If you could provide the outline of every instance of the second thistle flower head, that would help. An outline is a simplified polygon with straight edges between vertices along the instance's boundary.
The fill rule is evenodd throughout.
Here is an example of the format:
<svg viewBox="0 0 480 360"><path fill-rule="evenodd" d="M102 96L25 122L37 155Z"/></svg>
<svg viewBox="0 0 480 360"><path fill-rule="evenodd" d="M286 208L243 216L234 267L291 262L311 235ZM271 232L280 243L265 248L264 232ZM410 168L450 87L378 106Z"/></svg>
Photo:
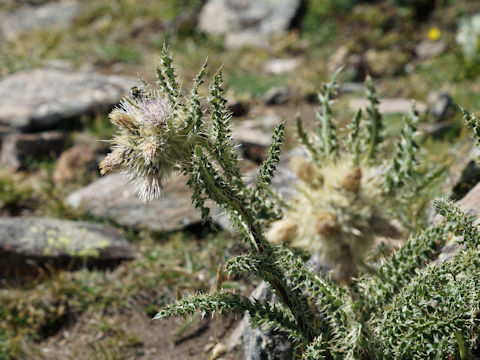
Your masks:
<svg viewBox="0 0 480 360"><path fill-rule="evenodd" d="M117 171L124 171L136 185L139 197L145 201L158 197L165 179L178 169L178 165L191 157L192 148L188 143L188 137L179 135L178 128L179 115L173 111L167 98L158 91L152 90L144 90L122 100L121 104L110 113L109 117L112 123L118 127L119 131L112 141L112 152L104 159L100 165L102 175Z"/></svg>

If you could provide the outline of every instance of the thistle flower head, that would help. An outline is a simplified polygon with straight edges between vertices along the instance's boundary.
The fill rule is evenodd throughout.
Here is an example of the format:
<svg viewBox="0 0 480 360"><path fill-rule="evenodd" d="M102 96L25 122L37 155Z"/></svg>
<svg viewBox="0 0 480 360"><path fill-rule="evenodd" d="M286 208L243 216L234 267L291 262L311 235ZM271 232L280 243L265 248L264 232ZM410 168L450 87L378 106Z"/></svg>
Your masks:
<svg viewBox="0 0 480 360"><path fill-rule="evenodd" d="M143 96L137 99L136 103L138 107L138 111L142 119L143 123L153 126L158 127L162 127L166 125L166 121L171 117L172 113L169 107L168 101L157 93L152 96Z"/></svg>
<svg viewBox="0 0 480 360"><path fill-rule="evenodd" d="M383 196L381 184L383 180L377 169L367 165L353 166L350 161L341 160L329 162L322 167L303 159L296 159L291 163L300 180L297 184L297 192L291 201L292 208L286 214L283 219L272 224L267 236L270 241L275 242L278 238L282 242L287 242L294 246L306 249L318 255L324 263L336 268L338 277L343 280L349 281L341 277L354 275L353 270L373 244L381 224L391 224L383 205ZM287 229L296 229L291 232Z"/></svg>
<svg viewBox="0 0 480 360"><path fill-rule="evenodd" d="M108 154L105 158L100 164L99 166L101 175L104 175L112 173L120 170L122 166L123 160L123 151L119 148L115 148L112 152Z"/></svg>
<svg viewBox="0 0 480 360"><path fill-rule="evenodd" d="M297 176L301 181L311 184L311 186L315 186L319 185L320 186L323 182L323 176L316 166L303 157L297 156L291 158L290 165L291 169Z"/></svg>
<svg viewBox="0 0 480 360"><path fill-rule="evenodd" d="M266 235L267 239L274 244L278 244L287 243L294 239L297 234L298 224L294 221L290 219L282 219L272 223L269 230Z"/></svg>
<svg viewBox="0 0 480 360"><path fill-rule="evenodd" d="M163 182L183 164L191 159L193 148L193 140L191 136L180 133L178 123L172 120L181 120L179 115L170 108L169 102L159 91L149 90L122 100L119 106L110 113L109 117L112 123L118 127L119 131L112 141L114 150L107 156L100 166L102 175L117 171L124 171L135 185L139 197L145 201L154 199L160 195Z"/></svg>
<svg viewBox="0 0 480 360"><path fill-rule="evenodd" d="M132 112L128 112L121 108L116 108L109 114L109 118L112 123L118 127L122 129L130 131L134 131L138 129L138 123L136 118Z"/></svg>

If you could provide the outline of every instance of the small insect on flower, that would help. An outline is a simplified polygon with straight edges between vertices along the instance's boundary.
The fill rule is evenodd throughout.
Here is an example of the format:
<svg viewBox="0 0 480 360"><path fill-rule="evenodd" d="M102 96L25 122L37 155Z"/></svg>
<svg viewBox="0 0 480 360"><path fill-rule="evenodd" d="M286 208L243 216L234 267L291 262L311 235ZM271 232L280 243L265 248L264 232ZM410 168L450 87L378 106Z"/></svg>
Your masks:
<svg viewBox="0 0 480 360"><path fill-rule="evenodd" d="M144 94L144 93L139 87L135 86L131 88L130 93L133 99L141 98Z"/></svg>

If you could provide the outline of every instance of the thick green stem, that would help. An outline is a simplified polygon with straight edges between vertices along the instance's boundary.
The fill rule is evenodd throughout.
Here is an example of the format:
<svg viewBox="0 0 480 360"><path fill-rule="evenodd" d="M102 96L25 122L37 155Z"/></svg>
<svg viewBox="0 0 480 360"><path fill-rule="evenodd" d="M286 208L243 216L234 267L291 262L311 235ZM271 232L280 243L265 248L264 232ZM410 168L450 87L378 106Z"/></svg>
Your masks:
<svg viewBox="0 0 480 360"><path fill-rule="evenodd" d="M203 168L201 172L205 185L209 189L212 199L221 205L227 206L233 211L239 214L245 224L249 227L249 231L256 249L259 254L263 254L268 253L270 257L274 255L270 245L262 235L261 230L255 226L254 217L249 212L240 198L234 197L224 192L215 185L215 181L207 171ZM287 286L284 280L278 278L271 272L266 279L276 291L285 305L289 308L296 320L303 334L308 341L313 341L314 337L312 333L311 329L308 325L308 321L301 310L298 299L290 299L292 292L287 290ZM216 157L216 154L206 138L199 138L199 143L211 156ZM217 159L219 164L222 168L226 165L222 163L221 159ZM197 154L200 158L201 151L197 150Z"/></svg>

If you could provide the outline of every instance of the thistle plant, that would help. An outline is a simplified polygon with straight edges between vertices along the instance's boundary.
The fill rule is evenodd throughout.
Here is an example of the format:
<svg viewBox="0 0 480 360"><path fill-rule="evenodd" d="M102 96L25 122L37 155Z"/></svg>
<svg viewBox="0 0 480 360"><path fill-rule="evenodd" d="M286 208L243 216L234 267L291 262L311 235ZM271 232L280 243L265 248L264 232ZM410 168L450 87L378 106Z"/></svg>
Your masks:
<svg viewBox="0 0 480 360"><path fill-rule="evenodd" d="M184 297L159 311L155 319L199 313L203 316L228 311L241 315L248 310L253 326L266 325L283 330L295 344L297 356L303 359L465 359L476 345L477 338L480 274L477 230L471 218L446 200L434 203L444 217L442 222L412 235L403 247L386 258L372 272L358 272L345 283L316 272L290 249L268 241L266 233L274 230L278 220L283 221L283 227L276 230L286 239L321 235L320 243L326 244L331 233L354 250L366 248L375 234L381 231L380 222L388 223L391 218L368 192L373 191L383 197L405 188L415 175L413 121L407 122L403 142L393 159L382 166L377 158L382 141L381 118L376 107L377 101L371 81L367 82L370 103L364 121L358 112L353 119L345 151L337 135L330 108L336 86L335 79L325 86L320 99L323 105L316 134L308 135L297 120L299 135L312 158L296 162L299 179L299 194L303 192L305 199L297 198L287 207L270 186L279 157L284 125L280 124L274 131L272 141L255 183L246 184L242 178L229 126L230 117L223 97L221 68L214 76L210 87L209 112L200 106L198 91L205 73L206 64L196 77L189 97L182 96L168 50L164 49L161 63L157 70L158 89L145 83L110 114L110 119L120 129L112 142L112 152L101 165L102 172L125 171L139 188L139 195L146 200L158 196L166 176L176 171L187 175L194 205L200 209L205 222L212 222L206 200L212 200L223 208L234 224L239 240L247 244L248 251L223 263L223 272L231 276L235 274L252 275L268 283L279 299L278 305L264 302L219 287L211 293L199 293ZM429 267L453 233L463 236L464 248L449 262ZM324 212L311 203L307 210L318 213L304 215L317 220L314 226L298 222L293 209L315 191L314 202L319 200ZM328 178L334 170L339 172L333 179ZM335 199L328 191L336 191Z"/></svg>
<svg viewBox="0 0 480 360"><path fill-rule="evenodd" d="M282 219L272 223L266 237L274 243L303 248L318 255L324 264L336 268L336 276L340 281L349 282L358 272L358 267L364 265L366 255L374 243L377 236L398 237L402 231L394 224L394 220L405 220L400 211L393 212L392 209L396 204L397 210L404 199L411 200L413 182L418 180L417 189L422 189L426 183L439 175L439 171L430 173L427 177L420 177L421 169L417 160L419 147L416 141L416 126L419 117L414 108L405 120L405 127L402 132L395 155L389 160L380 156L384 138L382 134L382 117L377 108L378 101L372 79L368 76L366 83L368 104L366 110L366 116L364 120L360 109L354 116L344 139L339 137L333 118L332 104L337 87L337 72L333 76L330 83L325 84L319 98L322 109L317 115L317 126L313 134L305 134L301 119L297 117L297 129L299 136L309 155L308 159L298 157L292 159L291 166L298 178L296 195L289 201L289 208ZM339 141L347 145L340 149Z"/></svg>

